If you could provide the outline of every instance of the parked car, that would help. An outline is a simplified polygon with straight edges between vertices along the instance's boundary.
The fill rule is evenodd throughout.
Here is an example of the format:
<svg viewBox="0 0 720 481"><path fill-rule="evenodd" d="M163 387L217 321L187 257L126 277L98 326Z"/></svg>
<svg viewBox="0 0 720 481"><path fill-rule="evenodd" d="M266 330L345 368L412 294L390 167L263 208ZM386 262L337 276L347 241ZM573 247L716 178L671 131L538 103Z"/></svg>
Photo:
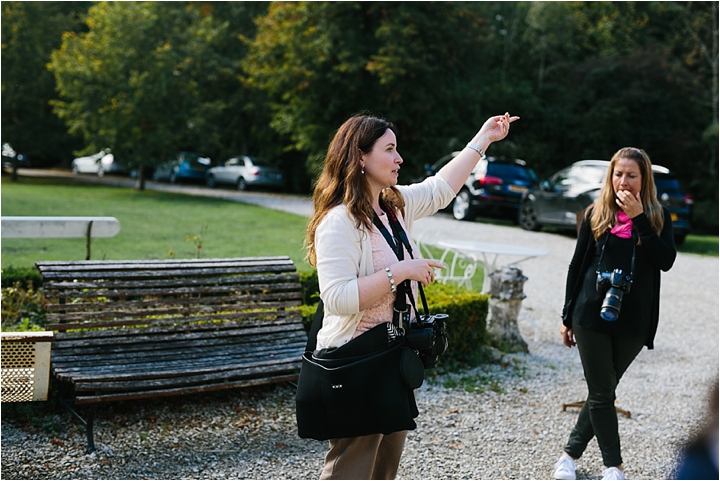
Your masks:
<svg viewBox="0 0 720 481"><path fill-rule="evenodd" d="M204 182L206 172L211 166L211 159L196 152L181 151L172 159L158 165L151 176L154 181L168 181L173 184L185 181L193 182Z"/></svg>
<svg viewBox="0 0 720 481"><path fill-rule="evenodd" d="M236 186L238 190L247 190L248 188L258 186L276 188L282 188L285 183L284 177L280 170L272 166L264 159L242 155L238 155L229 159L221 165L210 168L206 174L206 186L212 188L219 184L227 184Z"/></svg>
<svg viewBox="0 0 720 481"><path fill-rule="evenodd" d="M578 223L578 214L596 200L603 185L610 162L602 160L583 160L575 163L559 171L536 187L530 190L524 195L518 215L518 222L524 230L538 230L545 225L576 230ZM652 165L659 202L671 212L676 245L682 244L690 230L690 223L693 201L691 196L683 192L677 178L669 169L658 165Z"/></svg>
<svg viewBox="0 0 720 481"><path fill-rule="evenodd" d="M478 214L495 215L515 220L523 193L530 188L538 184L539 180L533 169L527 166L525 160L488 157L484 156L480 159L451 205L453 216L459 220L473 220ZM426 169L426 175L434 175L447 163L461 152L456 151L443 157Z"/></svg>
<svg viewBox="0 0 720 481"><path fill-rule="evenodd" d="M97 153L87 156L75 158L71 163L71 169L74 174L84 174L82 173L96 174L101 177L105 174L118 174L125 173L125 169L120 164L116 162L114 156L108 148Z"/></svg>

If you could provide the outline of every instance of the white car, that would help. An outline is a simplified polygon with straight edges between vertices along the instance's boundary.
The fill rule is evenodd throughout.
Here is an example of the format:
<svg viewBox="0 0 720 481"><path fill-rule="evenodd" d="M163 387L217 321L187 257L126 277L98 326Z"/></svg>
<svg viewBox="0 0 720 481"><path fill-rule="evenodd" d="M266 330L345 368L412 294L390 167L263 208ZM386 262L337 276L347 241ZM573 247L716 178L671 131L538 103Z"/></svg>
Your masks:
<svg viewBox="0 0 720 481"><path fill-rule="evenodd" d="M109 149L104 149L104 150L95 154L88 156L76 158L71 162L71 169L74 174L84 174L82 173L96 174L101 177L106 173L120 173L125 171L115 162L114 156Z"/></svg>
<svg viewBox="0 0 720 481"><path fill-rule="evenodd" d="M208 169L205 176L207 187L213 188L219 184L224 184L235 185L238 190L246 190L250 187L259 186L277 188L282 188L285 183L284 177L280 170L272 166L262 159L243 155L239 155L228 159L224 164Z"/></svg>

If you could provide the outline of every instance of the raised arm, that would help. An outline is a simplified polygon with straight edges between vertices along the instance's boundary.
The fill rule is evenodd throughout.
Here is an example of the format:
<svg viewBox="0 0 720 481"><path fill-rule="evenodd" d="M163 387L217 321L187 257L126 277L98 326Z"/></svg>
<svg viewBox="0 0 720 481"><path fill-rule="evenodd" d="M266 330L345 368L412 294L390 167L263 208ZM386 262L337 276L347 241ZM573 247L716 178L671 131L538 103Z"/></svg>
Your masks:
<svg viewBox="0 0 720 481"><path fill-rule="evenodd" d="M487 149L491 143L501 140L506 137L509 132L510 124L520 118L516 116L510 117L507 112L504 115L492 117L486 121L468 145L462 150L460 154L440 169L439 173L448 183L457 194L483 154Z"/></svg>

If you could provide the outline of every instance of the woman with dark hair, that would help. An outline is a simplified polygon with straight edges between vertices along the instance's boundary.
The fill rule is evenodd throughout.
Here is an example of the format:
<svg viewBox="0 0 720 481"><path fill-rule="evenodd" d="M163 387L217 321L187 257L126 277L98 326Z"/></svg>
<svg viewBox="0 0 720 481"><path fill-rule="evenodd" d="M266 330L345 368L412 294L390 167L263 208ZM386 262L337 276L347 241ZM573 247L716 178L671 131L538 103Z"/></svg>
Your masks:
<svg viewBox="0 0 720 481"><path fill-rule="evenodd" d="M488 119L465 149L435 175L420 183L407 186L397 186L398 175L403 160L398 151L398 141L392 124L379 118L363 115L351 117L337 131L329 146L323 169L314 190L314 213L307 228L306 241L309 262L317 267L321 298L324 304L323 325L317 335L317 350L337 348L377 326L392 320L396 287L406 281L415 281L425 286L434 280L434 269L444 267L436 261L422 259L418 250L410 241L414 259L398 239L396 244L405 251L401 262L373 220L377 217L387 233L392 231L385 208L396 217L410 239L414 220L430 215L450 203L490 144L503 138L508 134L510 123L518 119L507 114ZM331 439L321 479L395 479L405 441L407 430L386 435L378 434L349 438Z"/></svg>
<svg viewBox="0 0 720 481"><path fill-rule="evenodd" d="M569 347L577 345L588 389L588 395L554 472L554 479L576 479L575 461L581 456L592 438L596 436L606 468L601 479L624 479L617 416L614 404L616 388L623 374L644 346L652 350L659 316L660 272L671 269L676 256L670 213L658 201L650 160L645 151L634 148L622 148L613 156L598 200L586 210L580 228L575 251L568 270L561 334L563 343Z"/></svg>

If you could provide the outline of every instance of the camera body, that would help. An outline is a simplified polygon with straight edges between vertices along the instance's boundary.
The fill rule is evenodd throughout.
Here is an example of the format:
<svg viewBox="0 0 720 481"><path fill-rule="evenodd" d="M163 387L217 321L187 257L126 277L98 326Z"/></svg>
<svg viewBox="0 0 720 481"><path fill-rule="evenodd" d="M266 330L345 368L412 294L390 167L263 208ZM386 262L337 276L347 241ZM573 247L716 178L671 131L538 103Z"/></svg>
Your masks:
<svg viewBox="0 0 720 481"><path fill-rule="evenodd" d="M407 343L410 348L416 351L426 369L434 367L439 356L445 352L447 348L447 339L445 331L445 322L448 317L448 314L435 314L433 315L421 315L419 319L415 322L410 324L410 329L406 330L405 337Z"/></svg>
<svg viewBox="0 0 720 481"><path fill-rule="evenodd" d="M630 292L632 281L632 275L625 275L621 269L616 269L611 272L597 272L596 285L596 290L601 293L607 290L606 294L601 307L600 316L604 321L617 321L620 311L624 294Z"/></svg>

